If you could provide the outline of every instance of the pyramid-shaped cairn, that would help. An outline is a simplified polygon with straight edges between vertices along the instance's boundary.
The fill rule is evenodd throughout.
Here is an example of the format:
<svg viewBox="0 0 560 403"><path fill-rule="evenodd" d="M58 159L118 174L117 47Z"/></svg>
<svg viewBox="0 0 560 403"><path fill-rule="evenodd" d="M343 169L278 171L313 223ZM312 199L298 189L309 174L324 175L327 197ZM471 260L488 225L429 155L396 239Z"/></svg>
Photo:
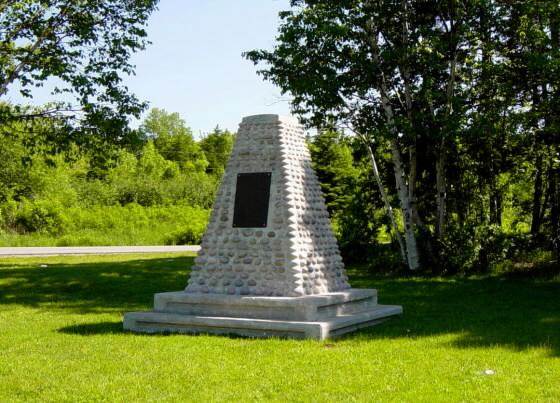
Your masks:
<svg viewBox="0 0 560 403"><path fill-rule="evenodd" d="M237 134L235 144L218 192L211 217L185 291L156 294L154 311L129 313L125 315L124 325L126 329L145 332L230 333L251 336L278 336L321 339L375 324L385 317L401 313L402 307L377 305L377 290L351 289L344 268L317 177L312 168L303 130L295 118L273 115L257 115L244 118Z"/></svg>
<svg viewBox="0 0 560 403"><path fill-rule="evenodd" d="M318 180L313 170L303 131L296 120L288 118L279 119L276 115L260 115L244 119L240 126L231 158L216 198L213 212L189 281L187 292L295 297L333 292L349 289L344 267L330 223ZM262 184L258 191L264 190L261 204L252 193ZM248 183L247 190L236 191L243 182ZM256 222L243 223L243 217ZM268 204L266 194L269 188Z"/></svg>

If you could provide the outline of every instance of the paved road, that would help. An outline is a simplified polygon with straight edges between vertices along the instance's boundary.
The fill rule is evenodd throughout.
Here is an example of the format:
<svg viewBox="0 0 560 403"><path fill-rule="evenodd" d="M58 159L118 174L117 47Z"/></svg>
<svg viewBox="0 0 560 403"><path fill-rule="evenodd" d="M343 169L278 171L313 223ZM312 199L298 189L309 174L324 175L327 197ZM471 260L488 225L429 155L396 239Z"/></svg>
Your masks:
<svg viewBox="0 0 560 403"><path fill-rule="evenodd" d="M180 252L196 252L200 250L200 246L194 245L184 245L179 246L114 246L92 247L0 247L0 257L29 256L71 255L91 255L114 254L139 253L157 253Z"/></svg>

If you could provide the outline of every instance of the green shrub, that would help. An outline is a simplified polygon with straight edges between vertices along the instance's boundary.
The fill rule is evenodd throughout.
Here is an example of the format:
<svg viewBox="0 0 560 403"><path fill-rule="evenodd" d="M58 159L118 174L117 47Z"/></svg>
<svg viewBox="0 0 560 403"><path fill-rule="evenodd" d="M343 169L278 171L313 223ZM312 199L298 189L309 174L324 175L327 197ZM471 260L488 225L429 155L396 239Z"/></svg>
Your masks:
<svg viewBox="0 0 560 403"><path fill-rule="evenodd" d="M8 200L0 206L0 226L5 229L14 228L16 223L17 217L18 203L13 200Z"/></svg>
<svg viewBox="0 0 560 403"><path fill-rule="evenodd" d="M442 274L465 273L480 273L492 271L498 263L516 256L529 248L530 238L527 234L505 232L499 225L480 225L476 226L450 227L443 241L438 245L439 257L437 264Z"/></svg>
<svg viewBox="0 0 560 403"><path fill-rule="evenodd" d="M187 228L187 229L174 232L168 236L165 242L166 245L195 245L200 243L202 238L203 232L198 229L191 228Z"/></svg>
<svg viewBox="0 0 560 403"><path fill-rule="evenodd" d="M22 207L16 214L15 224L16 228L20 228L25 232L40 232L55 235L60 234L63 228L62 207L57 203L46 201L36 201L32 202L27 202L22 205Z"/></svg>
<svg viewBox="0 0 560 403"><path fill-rule="evenodd" d="M78 246L96 246L105 245L102 238L97 237L88 235L66 235L56 239L55 245L59 247Z"/></svg>
<svg viewBox="0 0 560 403"><path fill-rule="evenodd" d="M74 184L77 191L80 202L81 205L86 206L109 206L117 204L117 193L115 187L103 181L96 179L91 179L89 180L76 180Z"/></svg>
<svg viewBox="0 0 560 403"><path fill-rule="evenodd" d="M108 245L135 245L192 244L198 243L205 229L209 216L209 210L185 206L160 206L146 207L133 203L126 206L92 206L88 208L78 207L49 211L41 203L28 203L25 208L20 208L16 214L20 224L10 227L0 238L0 246L85 246ZM56 216L56 225L52 224L52 218ZM50 226L55 229L46 230Z"/></svg>

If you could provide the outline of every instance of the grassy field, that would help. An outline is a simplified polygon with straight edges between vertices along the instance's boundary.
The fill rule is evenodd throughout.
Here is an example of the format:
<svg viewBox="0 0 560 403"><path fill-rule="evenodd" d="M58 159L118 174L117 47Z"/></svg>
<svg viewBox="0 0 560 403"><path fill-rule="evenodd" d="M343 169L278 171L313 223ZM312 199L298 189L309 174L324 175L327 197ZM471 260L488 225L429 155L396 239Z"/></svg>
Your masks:
<svg viewBox="0 0 560 403"><path fill-rule="evenodd" d="M355 269L350 270L352 286L379 288L381 303L403 304L405 313L402 317L333 341L260 340L207 336L148 336L122 332L121 322L123 311L151 309L153 292L179 290L184 286L192 257L184 255L64 257L0 260L0 401L146 401L238 401L259 400L292 401L500 401L508 400L560 401L560 279L529 280L494 277L461 279L375 278Z"/></svg>
<svg viewBox="0 0 560 403"><path fill-rule="evenodd" d="M181 205L144 207L134 204L130 204L126 206L94 206L89 208L75 207L66 209L52 217L32 217L28 219L43 222L52 219L55 224L51 225L57 231L53 232L44 231L21 233L0 228L0 247L37 246L63 246L150 245L198 244L209 219L209 210Z"/></svg>

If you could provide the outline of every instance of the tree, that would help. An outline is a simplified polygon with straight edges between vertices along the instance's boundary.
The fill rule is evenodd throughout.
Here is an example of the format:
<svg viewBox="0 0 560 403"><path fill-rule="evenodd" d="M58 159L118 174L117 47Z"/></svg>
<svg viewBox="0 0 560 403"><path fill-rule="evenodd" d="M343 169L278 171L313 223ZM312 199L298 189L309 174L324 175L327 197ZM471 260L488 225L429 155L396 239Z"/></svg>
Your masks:
<svg viewBox="0 0 560 403"><path fill-rule="evenodd" d="M183 170L205 171L208 163L200 147L194 140L191 130L187 127L185 122L178 113L169 113L162 109L156 108L152 108L139 130L148 138L153 139L156 148L163 157L168 160L177 162Z"/></svg>
<svg viewBox="0 0 560 403"><path fill-rule="evenodd" d="M516 96L516 105L522 112L521 129L531 137L531 145L528 151L528 157L533 160L534 178L532 210L531 215L531 233L536 239L541 236L542 229L547 217L552 218L554 208L550 201L555 199L558 164L558 156L560 140L560 104L558 100L560 93L560 33L560 5L556 2L523 2L512 4L510 11L511 16L504 30L504 36L508 38L508 56L511 67L508 71L508 84Z"/></svg>
<svg viewBox="0 0 560 403"><path fill-rule="evenodd" d="M199 144L204 153L208 163L207 172L215 175L220 176L224 173L226 165L233 147L234 135L227 130L223 131L217 126L213 131L200 140Z"/></svg>
<svg viewBox="0 0 560 403"><path fill-rule="evenodd" d="M29 185L29 174L25 164L25 148L19 138L9 137L0 135L0 203L3 203L13 198L17 198L28 193Z"/></svg>
<svg viewBox="0 0 560 403"><path fill-rule="evenodd" d="M363 158L360 145L335 130L325 130L311 138L308 142L313 167L319 179L329 214L343 254L347 261L362 261L368 258L368 252L377 241L380 228L374 218L375 212L378 208L379 198L375 187L372 183L367 166L367 159ZM366 160L365 170L361 161Z"/></svg>
<svg viewBox="0 0 560 403"><path fill-rule="evenodd" d="M352 150L346 139L338 132L331 130L325 130L316 136L308 143L313 164L313 167L319 178L329 213L333 216L347 208L353 196L355 183L359 173L358 169L354 167L354 159L352 154Z"/></svg>
<svg viewBox="0 0 560 403"><path fill-rule="evenodd" d="M47 80L53 79L57 84L52 94L67 93L73 95L78 105L58 103L37 111L17 109L8 116L12 121L46 116L74 122L74 132L68 134L84 141L94 137L113 142L122 140L130 131L127 125L129 116L138 116L145 107L122 83L122 76L134 74L134 67L130 62L130 56L147 45L145 26L148 18L156 6L158 0L83 0L79 1L69 0L13 0L0 2L0 98L5 97L10 87L18 82L21 95L31 97L33 87L43 86Z"/></svg>
<svg viewBox="0 0 560 403"><path fill-rule="evenodd" d="M391 154L397 193L404 219L405 256L410 269L417 269L420 265L417 237L418 227L423 225L417 206L417 187L418 173L417 146L420 136L433 144L432 151L435 155L437 178L434 198L437 202L437 223L440 235L444 233L446 198L445 161L449 141L456 133L456 115L461 112L457 88L459 66L466 62L473 2L429 2L356 0L345 2L329 0L292 0L292 10L281 13L282 22L274 51L258 50L249 52L245 55L256 64L263 62L268 64L260 73L292 95L294 112L302 116L311 126L322 127L328 124L338 124L357 134L371 150L375 143L387 143ZM375 158L371 168L375 170Z"/></svg>

